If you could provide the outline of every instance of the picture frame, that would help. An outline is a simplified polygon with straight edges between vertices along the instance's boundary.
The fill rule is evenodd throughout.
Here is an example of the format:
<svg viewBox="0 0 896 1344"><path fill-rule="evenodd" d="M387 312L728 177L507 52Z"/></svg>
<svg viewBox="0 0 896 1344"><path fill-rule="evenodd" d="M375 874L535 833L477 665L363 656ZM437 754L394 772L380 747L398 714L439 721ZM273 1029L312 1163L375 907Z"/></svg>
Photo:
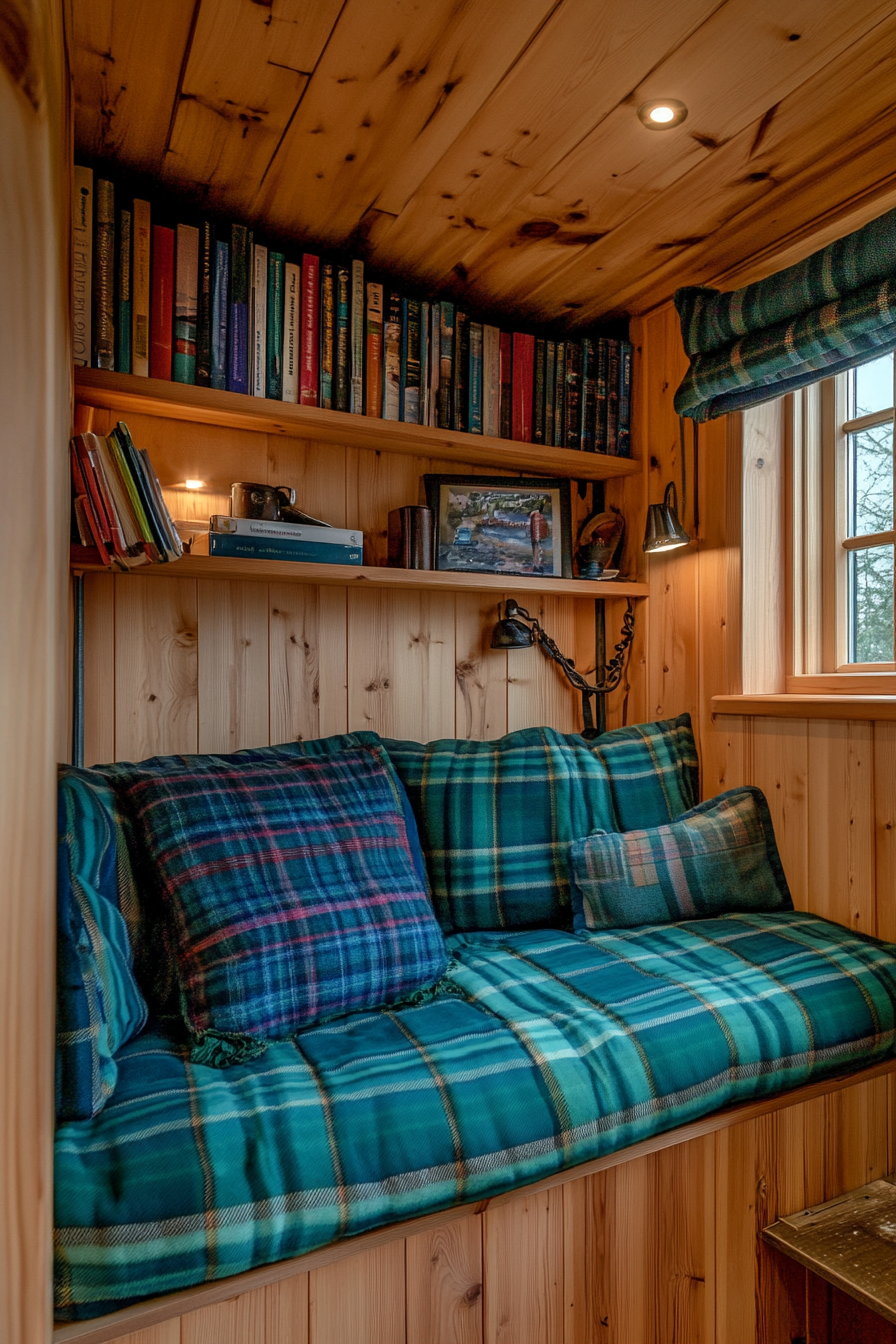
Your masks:
<svg viewBox="0 0 896 1344"><path fill-rule="evenodd" d="M426 500L435 517L434 557L436 570L504 574L515 577L572 578L571 495L568 478L478 476L472 473L445 474L428 474L423 477Z"/></svg>

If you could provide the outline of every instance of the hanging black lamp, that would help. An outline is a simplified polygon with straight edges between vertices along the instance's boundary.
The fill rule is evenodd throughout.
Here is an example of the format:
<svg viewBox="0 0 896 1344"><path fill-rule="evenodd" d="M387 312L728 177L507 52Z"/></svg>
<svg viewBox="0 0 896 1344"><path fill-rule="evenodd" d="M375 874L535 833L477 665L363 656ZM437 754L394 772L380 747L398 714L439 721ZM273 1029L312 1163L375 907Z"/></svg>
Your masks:
<svg viewBox="0 0 896 1344"><path fill-rule="evenodd" d="M677 511L678 505L676 488L673 481L667 485L662 504L652 504L648 506L647 517L643 550L648 553L667 551L689 544L691 539L679 520Z"/></svg>

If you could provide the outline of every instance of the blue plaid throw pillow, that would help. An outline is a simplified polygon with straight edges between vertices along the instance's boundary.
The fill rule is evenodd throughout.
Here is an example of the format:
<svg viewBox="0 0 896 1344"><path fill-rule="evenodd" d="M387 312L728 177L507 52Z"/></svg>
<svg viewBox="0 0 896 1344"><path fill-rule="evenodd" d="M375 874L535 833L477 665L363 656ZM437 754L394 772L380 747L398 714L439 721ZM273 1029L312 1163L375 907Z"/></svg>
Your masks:
<svg viewBox="0 0 896 1344"><path fill-rule="evenodd" d="M395 1002L438 981L448 965L444 942L413 860L398 793L378 746L319 756L213 757L175 758L115 768L116 781L174 932L183 1012L194 1039L193 1062L225 1065L261 1052L269 1040L284 1038L323 1018Z"/></svg>
<svg viewBox="0 0 896 1344"><path fill-rule="evenodd" d="M792 909L792 901L778 853L768 806L760 789L745 787L728 791L695 807L671 824L623 833L600 833L575 841L569 849L574 917L576 931L663 923L742 912Z"/></svg>
<svg viewBox="0 0 896 1344"><path fill-rule="evenodd" d="M98 1114L113 1093L118 1076L115 1052L141 1030L147 1019L147 1006L134 975L132 937L138 923L136 892L113 793L106 780L95 772L62 765L59 772L58 793L56 1079L56 1110L59 1120L86 1119Z"/></svg>
<svg viewBox="0 0 896 1344"><path fill-rule="evenodd" d="M572 917L567 859L569 842L597 830L619 830L671 821L698 801L697 756L688 715L677 719L611 731L592 742L545 727L519 730L494 741L438 740L425 744L385 739L383 743L411 800L428 866L437 916L445 930L469 931L535 927L571 928Z"/></svg>

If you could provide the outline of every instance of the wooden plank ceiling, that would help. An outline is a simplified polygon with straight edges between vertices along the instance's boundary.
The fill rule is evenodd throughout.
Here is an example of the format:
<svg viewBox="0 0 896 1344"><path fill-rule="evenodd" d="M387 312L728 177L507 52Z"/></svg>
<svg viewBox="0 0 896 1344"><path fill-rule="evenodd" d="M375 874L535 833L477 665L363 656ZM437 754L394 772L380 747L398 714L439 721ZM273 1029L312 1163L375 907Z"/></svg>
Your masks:
<svg viewBox="0 0 896 1344"><path fill-rule="evenodd" d="M684 283L744 283L896 204L896 0L476 0L70 0L77 152L154 175L219 216L242 219L279 236L357 252L382 272L431 292L455 295L473 310L501 308L523 319L580 328L603 316L644 311ZM690 110L684 125L661 133L645 130L635 115L641 102L662 96L682 99Z"/></svg>

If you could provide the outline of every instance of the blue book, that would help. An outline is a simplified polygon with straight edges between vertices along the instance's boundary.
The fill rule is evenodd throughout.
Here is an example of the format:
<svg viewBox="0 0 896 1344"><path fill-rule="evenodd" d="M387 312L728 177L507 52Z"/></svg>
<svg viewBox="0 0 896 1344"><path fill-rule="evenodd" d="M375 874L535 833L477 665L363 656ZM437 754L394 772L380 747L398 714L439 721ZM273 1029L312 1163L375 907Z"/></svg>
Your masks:
<svg viewBox="0 0 896 1344"><path fill-rule="evenodd" d="M227 384L228 390L248 394L249 386L249 259L251 252L248 229L241 225L231 225L230 294L228 336L228 371Z"/></svg>
<svg viewBox="0 0 896 1344"><path fill-rule="evenodd" d="M423 300L420 305L420 387L419 424L429 424L429 391L430 385L429 352L430 306L429 302Z"/></svg>
<svg viewBox="0 0 896 1344"><path fill-rule="evenodd" d="M209 532L209 554L243 558L255 558L281 561L326 563L345 565L362 565L362 548L349 546L278 538L252 537L223 533Z"/></svg>
<svg viewBox="0 0 896 1344"><path fill-rule="evenodd" d="M283 386L283 366L282 362L284 309L284 258L282 254L272 251L269 256L267 297L266 386L266 395L269 399L282 400Z"/></svg>
<svg viewBox="0 0 896 1344"><path fill-rule="evenodd" d="M467 428L469 433L483 434L482 420L483 356L483 333L482 324L473 322L469 327L469 363Z"/></svg>
<svg viewBox="0 0 896 1344"><path fill-rule="evenodd" d="M216 240L212 272L211 307L211 387L223 390L227 389L227 344L229 277L229 244Z"/></svg>
<svg viewBox="0 0 896 1344"><path fill-rule="evenodd" d="M399 392L399 420L403 422L406 418L405 407L407 384L408 338L408 322L409 302L408 298L401 298L401 305Z"/></svg>

